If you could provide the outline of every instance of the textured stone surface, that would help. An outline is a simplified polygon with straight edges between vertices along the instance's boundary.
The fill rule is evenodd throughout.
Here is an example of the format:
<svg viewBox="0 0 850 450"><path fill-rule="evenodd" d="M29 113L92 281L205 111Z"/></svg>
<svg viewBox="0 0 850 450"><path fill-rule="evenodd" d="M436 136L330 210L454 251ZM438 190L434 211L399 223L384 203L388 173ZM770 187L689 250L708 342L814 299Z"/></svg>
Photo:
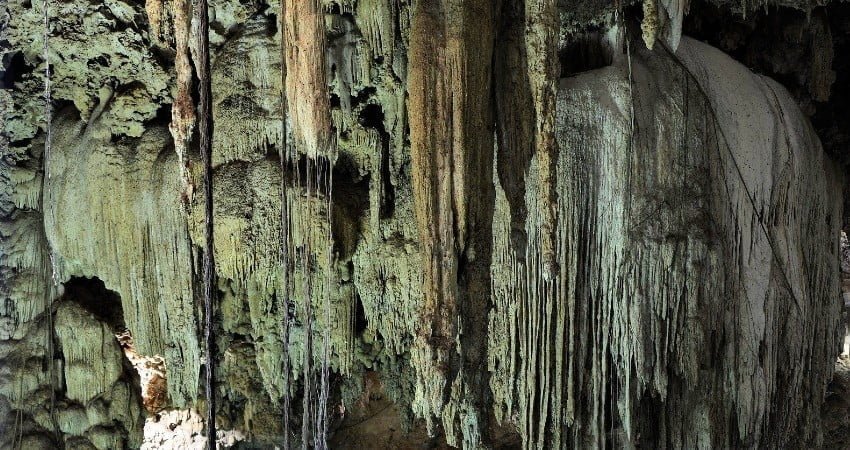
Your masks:
<svg viewBox="0 0 850 450"><path fill-rule="evenodd" d="M109 131L98 122L91 125L60 115L55 125L55 147L48 162L54 174L46 185L45 203L51 205L45 216L45 229L56 256L58 276L62 281L74 276L98 277L111 289L121 294L125 320L141 353L164 355L169 362L169 390L174 401L181 406L197 394L197 363L199 353L191 271L193 258L185 218L180 207L178 165L169 147L168 132L162 127L150 128L139 138L111 143Z"/></svg>
<svg viewBox="0 0 850 450"><path fill-rule="evenodd" d="M559 263L564 278L537 291L540 257L534 241L528 243L527 266L495 237L494 286L496 301L491 333L491 369L496 371L492 387L504 418L518 414L520 428L531 442L562 442L581 447L601 442L683 447L754 445L783 445L815 438L817 416L808 400L820 393L831 374L838 316L836 239L840 218L840 176L823 154L817 138L786 92L774 82L757 77L715 49L685 39L674 57L662 50L635 52L629 72L625 62L562 81L559 97L558 137L561 150L556 180L559 197ZM792 415L778 416L769 413L778 404ZM525 198L531 211L536 198L532 187ZM570 424L564 435L549 423ZM507 231L506 217L493 225ZM790 431L762 434L766 429Z"/></svg>

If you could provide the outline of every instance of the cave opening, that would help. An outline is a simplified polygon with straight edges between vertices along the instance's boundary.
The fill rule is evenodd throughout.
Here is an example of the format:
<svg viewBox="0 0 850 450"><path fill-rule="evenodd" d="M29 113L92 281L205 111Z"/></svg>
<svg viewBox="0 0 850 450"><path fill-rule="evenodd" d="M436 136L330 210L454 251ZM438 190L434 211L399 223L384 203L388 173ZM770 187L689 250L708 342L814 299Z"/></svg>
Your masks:
<svg viewBox="0 0 850 450"><path fill-rule="evenodd" d="M612 65L614 47L609 35L601 29L589 29L571 36L566 45L559 49L558 56L561 69L560 77L565 78L577 75L584 72Z"/></svg>
<svg viewBox="0 0 850 450"><path fill-rule="evenodd" d="M80 306L86 311L109 327L118 343L124 356L138 376L142 405L149 414L154 416L168 406L169 401L167 392L165 359L162 355L144 355L137 352L132 333L126 326L120 295L106 287L104 282L96 277L71 277L64 285L63 301L70 301Z"/></svg>
<svg viewBox="0 0 850 450"><path fill-rule="evenodd" d="M126 328L120 296L115 292L107 289L103 281L96 277L71 277L67 282L63 283L64 291L63 299L79 304L84 309L111 327L115 333L123 332Z"/></svg>

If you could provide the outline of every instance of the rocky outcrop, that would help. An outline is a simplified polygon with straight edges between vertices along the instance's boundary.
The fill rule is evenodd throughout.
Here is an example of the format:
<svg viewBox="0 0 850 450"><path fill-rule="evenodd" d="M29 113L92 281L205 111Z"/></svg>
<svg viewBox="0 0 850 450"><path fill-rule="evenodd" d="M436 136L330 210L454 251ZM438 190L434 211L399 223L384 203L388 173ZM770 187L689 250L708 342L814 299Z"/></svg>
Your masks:
<svg viewBox="0 0 850 450"><path fill-rule="evenodd" d="M56 304L50 323L46 317L29 325L38 331L17 342L17 347L29 350L34 356L15 365L5 366L4 396L9 413L0 445L6 448L84 448L88 449L133 448L140 446L144 419L138 375L126 359L114 335L121 325L113 321L117 318L107 312L114 308L120 309L119 299L104 289L102 283L88 283L75 279L68 282L65 293ZM55 378L56 392L50 393L47 375L52 374L38 356L43 351L48 322L56 336L52 342L56 367ZM20 353L12 353L12 358L19 358Z"/></svg>

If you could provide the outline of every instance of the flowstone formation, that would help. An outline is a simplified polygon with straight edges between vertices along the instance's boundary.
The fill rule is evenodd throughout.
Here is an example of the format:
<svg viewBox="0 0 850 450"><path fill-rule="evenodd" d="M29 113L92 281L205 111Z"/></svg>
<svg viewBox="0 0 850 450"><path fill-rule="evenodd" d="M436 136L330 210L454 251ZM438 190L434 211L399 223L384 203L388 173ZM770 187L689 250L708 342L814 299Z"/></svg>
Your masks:
<svg viewBox="0 0 850 450"><path fill-rule="evenodd" d="M253 1L209 0L207 31L194 1L94 2L10 0L2 6L0 118L0 448L284 448L387 448L808 447L840 442L846 434L829 411L844 411L842 376L831 378L844 331L839 260L847 161L844 82L850 79L850 10L840 5L770 4L771 16L748 4L655 0L619 5L548 0L397 0ZM215 261L213 314L204 313L204 260ZM201 128L212 124L211 177L205 180ZM198 105L204 78L211 82L210 116ZM211 440L205 410L213 404L216 434ZM151 373L136 373L143 361L156 361ZM205 346L205 324L211 325L212 352ZM208 31L209 55L197 37Z"/></svg>

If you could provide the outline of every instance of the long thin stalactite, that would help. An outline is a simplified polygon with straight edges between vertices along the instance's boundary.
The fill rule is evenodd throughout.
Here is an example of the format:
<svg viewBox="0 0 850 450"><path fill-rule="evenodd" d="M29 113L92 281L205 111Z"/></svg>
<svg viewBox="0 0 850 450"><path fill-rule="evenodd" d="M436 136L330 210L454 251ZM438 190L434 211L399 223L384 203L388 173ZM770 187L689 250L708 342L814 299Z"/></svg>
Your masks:
<svg viewBox="0 0 850 450"><path fill-rule="evenodd" d="M49 415L53 431L62 444L61 433L56 412L56 390L58 379L55 360L55 342L52 305L54 297L60 290L57 266L55 253L49 240L46 240L50 269L51 288L47 292L45 296L46 338L46 349L45 362L49 378L50 394ZM50 59L50 10L48 0L43 1L43 49L44 69L44 92L45 138L43 156L43 171L41 194L42 213L46 215L45 195L51 175L49 168L49 159L51 152L53 138L52 129L52 93Z"/></svg>
<svg viewBox="0 0 850 450"><path fill-rule="evenodd" d="M205 384L207 400L207 422L208 438L207 445L209 449L216 449L215 400L215 337L213 327L215 292L215 278L213 207L212 164L212 147L213 131L211 75L209 52L209 22L207 0L198 0L196 9L198 24L197 53L195 60L200 92L199 101L199 142L203 163L205 218L204 236L205 244L203 255L204 341L206 357Z"/></svg>
<svg viewBox="0 0 850 450"><path fill-rule="evenodd" d="M292 261L290 232L291 228L288 195L290 187L290 179L287 168L292 165L292 157L287 148L287 125L288 105L286 91L287 72L286 67L286 47L283 42L286 35L286 1L280 1L280 9L279 24L281 32L280 58L281 68L281 136L279 146L280 170L280 197L281 205L280 210L281 232L280 249L282 265L282 297L279 301L282 326L282 338L284 353L283 358L283 375L284 379L283 388L283 449L290 449L290 414L291 402L290 387L291 383L289 349L290 322L289 317L289 303L292 298L293 292L291 280L291 261Z"/></svg>
<svg viewBox="0 0 850 450"><path fill-rule="evenodd" d="M299 271L302 278L300 291L304 333L302 368L303 395L302 400L301 447L326 448L327 423L325 406L321 404L327 398L329 366L327 360L329 356L328 335L324 335L320 365L315 364L314 343L315 316L313 298L315 293L325 296L330 295L328 279L325 286L315 286L313 253L322 244L314 242L312 230L322 212L316 200L322 194L327 195L326 215L328 230L330 234L330 181L333 161L332 153L335 143L332 139L330 109L325 60L326 38L323 7L319 0L282 0L281 13L283 80L285 117L290 121L294 139L288 162L294 173L292 194L299 202L280 206L297 215L297 231L301 242L295 243L296 234L291 227L285 231L289 240L286 252L292 251L291 259L285 262L287 294L296 292L296 261L300 260ZM324 298L325 318L329 317L329 299ZM333 242L328 234L327 243ZM325 169L328 175L321 175ZM328 270L332 267L329 259Z"/></svg>

